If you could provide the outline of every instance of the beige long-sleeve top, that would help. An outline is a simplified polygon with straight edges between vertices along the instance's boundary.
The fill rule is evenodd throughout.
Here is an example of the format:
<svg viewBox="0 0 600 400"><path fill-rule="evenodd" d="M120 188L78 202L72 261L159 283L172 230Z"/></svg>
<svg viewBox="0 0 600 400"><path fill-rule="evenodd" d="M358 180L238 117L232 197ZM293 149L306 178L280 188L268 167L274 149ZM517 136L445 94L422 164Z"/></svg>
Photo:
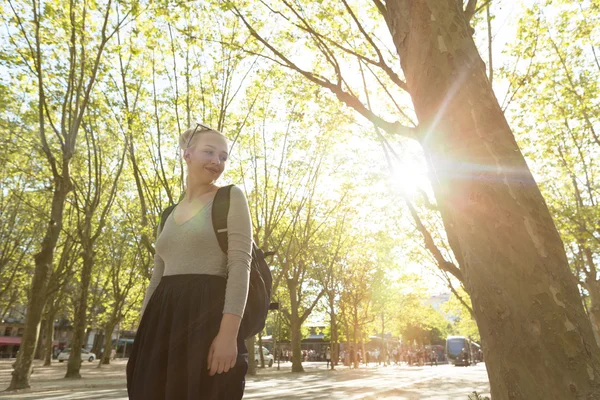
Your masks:
<svg viewBox="0 0 600 400"><path fill-rule="evenodd" d="M246 304L249 282L252 241L252 229L248 203L242 190L233 185L230 194L230 207L227 219L228 237L228 251L225 255L219 245L213 229L211 216L214 197L194 216L181 224L174 222L174 209L165 221L163 229L157 232L153 273L143 301L141 313L143 314L148 302L163 276L183 274L207 274L221 276L227 279L224 308L222 312L243 316Z"/></svg>

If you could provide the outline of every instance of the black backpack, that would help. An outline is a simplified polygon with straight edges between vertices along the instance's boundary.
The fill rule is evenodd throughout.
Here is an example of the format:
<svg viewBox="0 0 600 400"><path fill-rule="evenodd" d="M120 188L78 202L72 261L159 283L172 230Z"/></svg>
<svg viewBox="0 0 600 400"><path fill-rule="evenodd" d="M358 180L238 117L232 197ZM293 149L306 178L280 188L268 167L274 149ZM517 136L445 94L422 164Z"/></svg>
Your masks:
<svg viewBox="0 0 600 400"><path fill-rule="evenodd" d="M246 306L240 327L240 332L244 339L254 336L263 330L265 326L267 314L270 308L270 303L272 287L272 275L265 259L265 253L252 241L252 256L250 270L249 288ZM227 220L230 204L230 193L232 185L219 188L213 201L212 212L212 220L213 228L222 251L227 254L228 247L227 226ZM160 224L161 230L167 218L176 205L171 205L162 212ZM273 253L267 253L268 256Z"/></svg>

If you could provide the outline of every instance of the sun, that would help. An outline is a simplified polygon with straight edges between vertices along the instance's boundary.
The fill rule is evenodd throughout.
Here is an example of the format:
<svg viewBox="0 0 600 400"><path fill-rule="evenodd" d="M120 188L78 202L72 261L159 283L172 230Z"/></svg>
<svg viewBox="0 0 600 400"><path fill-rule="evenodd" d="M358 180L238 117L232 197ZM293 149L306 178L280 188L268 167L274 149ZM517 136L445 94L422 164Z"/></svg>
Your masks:
<svg viewBox="0 0 600 400"><path fill-rule="evenodd" d="M390 163L388 181L394 191L407 196L412 197L420 191L426 190L429 186L429 181L426 164L424 159L422 153L414 149L407 149L399 153L397 158L391 158Z"/></svg>

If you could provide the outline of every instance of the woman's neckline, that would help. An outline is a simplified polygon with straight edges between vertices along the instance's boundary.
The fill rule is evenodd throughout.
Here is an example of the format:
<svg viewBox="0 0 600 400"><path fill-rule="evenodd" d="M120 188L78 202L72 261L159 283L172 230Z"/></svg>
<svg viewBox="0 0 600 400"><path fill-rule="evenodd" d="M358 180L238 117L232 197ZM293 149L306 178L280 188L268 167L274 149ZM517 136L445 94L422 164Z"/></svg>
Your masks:
<svg viewBox="0 0 600 400"><path fill-rule="evenodd" d="M202 213L202 211L206 209L208 205L212 203L214 200L217 191L214 191L214 193L200 209L189 218L187 220L180 223L176 220L175 216L175 212L177 208L181 202L177 204L172 213L171 213L174 224L178 227L180 227L184 225L193 219L198 215Z"/></svg>

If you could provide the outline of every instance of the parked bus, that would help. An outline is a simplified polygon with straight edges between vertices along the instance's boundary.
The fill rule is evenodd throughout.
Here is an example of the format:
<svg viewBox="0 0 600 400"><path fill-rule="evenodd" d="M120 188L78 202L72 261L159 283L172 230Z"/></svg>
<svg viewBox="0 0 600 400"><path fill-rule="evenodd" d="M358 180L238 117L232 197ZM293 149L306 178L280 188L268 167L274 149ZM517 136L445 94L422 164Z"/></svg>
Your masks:
<svg viewBox="0 0 600 400"><path fill-rule="evenodd" d="M446 340L446 357L448 361L456 366L468 366L477 363L477 359L473 356L475 345L469 338L462 336L449 336Z"/></svg>

